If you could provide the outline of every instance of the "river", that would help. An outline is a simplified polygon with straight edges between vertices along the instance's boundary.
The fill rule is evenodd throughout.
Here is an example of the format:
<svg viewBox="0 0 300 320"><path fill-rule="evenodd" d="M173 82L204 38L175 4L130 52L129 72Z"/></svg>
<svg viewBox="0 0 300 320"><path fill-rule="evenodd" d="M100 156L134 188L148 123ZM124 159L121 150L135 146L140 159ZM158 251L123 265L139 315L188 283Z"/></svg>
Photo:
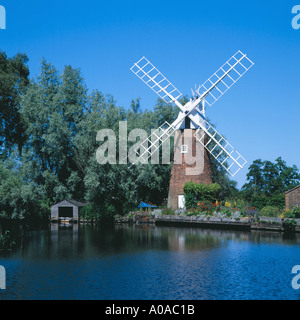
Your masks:
<svg viewBox="0 0 300 320"><path fill-rule="evenodd" d="M0 290L0 300L54 299L58 300L71 299L90 300L94 299L107 300L162 300L166 299L185 300L254 300L271 300L275 299L286 300L295 300L300 298L300 290L293 289L291 283L294 276L291 272L293 266L300 265L300 236L286 239L281 233L248 232L194 228L161 227L152 225L114 226L72 225L63 227L53 223L48 229L27 232L22 248L9 252L0 252L0 264L6 269L6 290Z"/></svg>

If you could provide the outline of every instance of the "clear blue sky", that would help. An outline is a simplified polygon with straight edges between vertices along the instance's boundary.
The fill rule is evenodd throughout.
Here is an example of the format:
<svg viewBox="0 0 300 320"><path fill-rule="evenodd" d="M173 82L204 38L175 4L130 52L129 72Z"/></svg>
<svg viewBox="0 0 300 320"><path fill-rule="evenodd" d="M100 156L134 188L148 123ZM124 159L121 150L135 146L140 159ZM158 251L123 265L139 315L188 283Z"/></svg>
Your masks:
<svg viewBox="0 0 300 320"><path fill-rule="evenodd" d="M210 1L196 0L174 1L166 0L139 1L133 0L123 1L119 0L101 1L92 0L80 1L58 0L46 1L35 0L23 1L18 0L10 1L0 0L0 4L6 7L7 15L7 30L0 30L0 48L10 56L20 52L26 53L30 60L31 78L39 73L40 61L43 56L60 70L67 64L80 68L89 89L98 89L106 94L113 94L119 106L128 107L132 98L142 97L142 108L149 109L153 107L157 99L156 95L128 70L132 64L144 55L182 92L189 95L195 84L201 84L238 50L244 51L255 63L254 67L217 102L207 111L207 115L217 128L248 161L247 166L234 177L241 187L245 180L248 166L257 158L273 161L280 156L290 165L294 164L300 169L300 148L299 144L300 122L300 30L294 30L291 25L292 16L292 7L300 2L286 0L276 1L263 0L241 1L228 1L220 0Z"/></svg>

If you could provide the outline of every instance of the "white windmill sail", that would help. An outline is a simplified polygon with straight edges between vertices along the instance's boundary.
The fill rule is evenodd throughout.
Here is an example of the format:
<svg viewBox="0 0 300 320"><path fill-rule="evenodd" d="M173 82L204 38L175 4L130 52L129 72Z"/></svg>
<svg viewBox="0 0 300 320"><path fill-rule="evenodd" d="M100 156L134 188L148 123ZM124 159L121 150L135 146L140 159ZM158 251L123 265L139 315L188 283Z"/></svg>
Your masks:
<svg viewBox="0 0 300 320"><path fill-rule="evenodd" d="M232 177L245 165L247 161L243 158L237 150L232 147L229 143L207 120L203 119L204 126L201 122L201 127L196 131L195 136L196 138L209 152L222 166Z"/></svg>
<svg viewBox="0 0 300 320"><path fill-rule="evenodd" d="M223 94L245 74L254 64L247 56L240 51L238 51L227 61L207 80L196 90L199 97L202 97L206 104L212 106Z"/></svg>
<svg viewBox="0 0 300 320"><path fill-rule="evenodd" d="M178 118L171 124L170 125L167 121L162 124L159 128L155 130L144 140L140 143L136 150L136 154L140 159L147 160L156 152L157 152L164 142L169 139L170 136L177 130L177 126L185 117L184 113L182 116ZM137 163L132 162L129 167Z"/></svg>
<svg viewBox="0 0 300 320"><path fill-rule="evenodd" d="M137 62L132 66L131 71L137 75L144 82L161 98L168 103L174 102L181 110L177 119L171 124L166 122L149 136L146 140L141 143L140 150L138 155L144 159L149 159L154 152L156 152L163 142L171 136L180 126L185 117L189 117L198 127L195 135L197 140L204 146L229 174L233 176L245 165L246 161L226 140L226 139L215 130L204 117L204 112L199 112L197 117L194 111L200 104L207 104L211 106L235 83L255 64L241 51L238 51L206 81L196 90L197 93L194 98L183 106L178 100L182 95L180 91L171 83L144 57Z"/></svg>
<svg viewBox="0 0 300 320"><path fill-rule="evenodd" d="M137 62L132 66L130 70L144 82L148 86L161 98L167 103L173 102L182 110L184 110L182 105L178 101L182 94L155 66L148 60L144 57Z"/></svg>
<svg viewBox="0 0 300 320"><path fill-rule="evenodd" d="M198 99L197 97L194 104L189 105L189 115L195 107L200 102L207 104L211 106L234 84L251 68L254 64L247 56L240 51L238 51L228 60L207 80L196 90ZM202 115L203 120L199 121L199 119L194 117L193 120L199 127L195 134L196 138L212 155L231 176L233 176L246 164L246 160L239 154L239 152L230 145L223 136L218 133ZM205 133L207 136L205 139Z"/></svg>
<svg viewBox="0 0 300 320"><path fill-rule="evenodd" d="M143 57L133 65L130 70L145 83L151 89L162 99L167 103L171 103L174 102L182 111L186 110L178 100L183 94L145 57ZM147 161L155 151L156 152L161 147L162 143L168 139L175 131L177 128L176 126L185 119L185 114L183 114L171 124L166 121L157 129L149 135L149 137L143 141L141 143L139 147L136 151L137 156ZM131 166L134 164L136 163L132 163Z"/></svg>

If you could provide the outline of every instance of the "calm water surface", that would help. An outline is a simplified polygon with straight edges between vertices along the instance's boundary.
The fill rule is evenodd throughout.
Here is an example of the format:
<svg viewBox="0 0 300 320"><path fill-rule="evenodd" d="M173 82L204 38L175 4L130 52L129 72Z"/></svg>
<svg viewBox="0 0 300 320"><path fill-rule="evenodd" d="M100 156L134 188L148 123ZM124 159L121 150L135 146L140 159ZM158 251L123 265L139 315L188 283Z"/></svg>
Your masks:
<svg viewBox="0 0 300 320"><path fill-rule="evenodd" d="M291 283L293 276L291 270L294 265L300 265L300 238L284 239L282 235L277 233L222 231L196 228L159 227L155 226L127 226L101 227L78 225L71 227L60 227L54 225L48 230L28 232L22 249L8 254L1 253L0 262L6 269L6 290L0 290L0 299L110 299L115 300L132 299L141 300L174 299L179 300L194 299L300 299L300 291L292 288Z"/></svg>

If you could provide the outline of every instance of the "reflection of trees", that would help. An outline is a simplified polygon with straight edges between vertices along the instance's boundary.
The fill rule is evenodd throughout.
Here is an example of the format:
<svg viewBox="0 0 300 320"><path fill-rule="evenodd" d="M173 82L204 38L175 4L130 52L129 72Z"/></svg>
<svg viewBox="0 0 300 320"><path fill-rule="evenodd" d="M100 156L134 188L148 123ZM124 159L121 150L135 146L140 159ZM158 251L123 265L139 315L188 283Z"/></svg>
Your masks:
<svg viewBox="0 0 300 320"><path fill-rule="evenodd" d="M149 225L118 225L114 226L76 225L68 228L55 224L48 230L42 230L26 232L24 243L22 248L17 252L13 252L10 254L21 254L23 258L30 259L34 259L37 257L42 259L65 258L77 258L82 259L91 257L99 257L107 254L118 253L129 253L140 252L148 250L159 251L200 251L227 245L228 241L261 243L300 244L300 238L298 235L292 239L284 239L281 233L256 231L248 232L241 231L206 229L198 228L183 228Z"/></svg>
<svg viewBox="0 0 300 320"><path fill-rule="evenodd" d="M124 248L135 250L145 249L168 250L201 250L219 246L222 240L232 239L238 235L238 232L227 231L216 231L208 229L208 230L197 228L187 228L165 227L158 227L146 225L132 225L130 226L116 226L115 230L122 231ZM129 242L125 240L130 240Z"/></svg>
<svg viewBox="0 0 300 320"><path fill-rule="evenodd" d="M65 244L64 248L68 246L68 241L72 236L73 251L73 255L76 255L77 251L86 256L93 256L102 253L130 253L147 250L166 250L179 251L186 250L190 251L205 250L212 248L216 248L227 243L228 240L241 241L249 241L257 243L264 242L283 242L282 235L278 233L254 232L249 232L226 230L221 230L194 228L158 227L154 225L119 225L111 226L79 225L78 238L74 238L74 230L64 230ZM71 252L67 253L63 248L60 248L61 244L59 238L56 245L58 252L71 255ZM78 245L73 244L75 239Z"/></svg>
<svg viewBox="0 0 300 320"><path fill-rule="evenodd" d="M219 245L220 244L220 240L208 234L204 235L196 234L190 234L185 236L185 248L189 250L194 250L205 249L215 247Z"/></svg>
<svg viewBox="0 0 300 320"><path fill-rule="evenodd" d="M283 234L278 232L274 232L270 231L271 232L263 231L252 231L250 236L249 239L251 242L260 243L268 243L272 244L276 243L281 244L294 244L292 245L300 244L300 237L298 236L293 237L295 238L285 238Z"/></svg>
<svg viewBox="0 0 300 320"><path fill-rule="evenodd" d="M173 250L187 250L191 251L204 250L211 248L216 248L226 241L238 238L243 234L239 232L227 231L221 231L208 229L194 228L190 228L184 229L178 228L177 233L175 237L173 237Z"/></svg>

